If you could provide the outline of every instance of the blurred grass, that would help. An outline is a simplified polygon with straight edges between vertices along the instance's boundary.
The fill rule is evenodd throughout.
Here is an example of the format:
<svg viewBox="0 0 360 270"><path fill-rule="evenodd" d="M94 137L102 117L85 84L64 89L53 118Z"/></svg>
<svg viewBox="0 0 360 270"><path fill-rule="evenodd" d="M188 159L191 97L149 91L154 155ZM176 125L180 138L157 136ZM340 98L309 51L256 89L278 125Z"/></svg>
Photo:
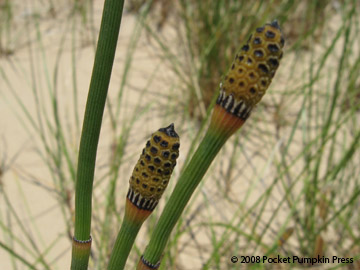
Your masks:
<svg viewBox="0 0 360 270"><path fill-rule="evenodd" d="M124 23L136 16L137 22L126 37L129 41L119 65L121 70L115 72L116 89L108 99L105 126L110 138L105 149L100 150L94 188L93 246L91 268L104 270L121 220L128 177L143 139L148 136L144 123L155 120L164 123L174 121L182 140L179 170L184 166L203 133L221 77L226 71L236 51L254 28L275 18L279 20L286 38L284 58L269 92L240 132L227 143L186 209L171 238L161 269L239 269L239 264L230 263L231 256L250 255L315 257L320 256L356 257L359 261L339 267L346 269L359 268L360 217L358 209L360 204L359 162L360 72L359 3L350 0L338 1L198 1L134 1L129 1ZM0 55L1 97L15 105L11 108L27 134L32 134L38 141L34 155L38 155L51 178L52 183L33 177L32 185L39 186L56 199L65 230L50 243L42 238L42 228L35 221L28 230L28 220L20 218L7 187L11 171L18 177L20 193L22 183L33 174L31 168L20 169L12 163L2 159L2 164L11 164L2 170L0 195L3 206L0 215L1 234L0 246L9 253L14 270L25 264L36 269L55 269L64 255L50 256L51 250L60 245L59 239L66 239L70 247L73 227L73 195L80 122L82 98L79 85L83 75L79 71L81 55L88 45L94 48L97 32L96 16L99 11L94 1L68 1L65 6L53 1L47 2L43 14L37 12L23 19L24 27L19 27L18 15L21 9L11 1L3 0L0 4ZM150 236L159 215L159 209L151 216L130 257L128 268L134 267ZM70 56L71 88L66 90L72 97L69 103L64 102L61 86L64 58ZM49 51L44 23L59 27L60 42ZM10 72L15 72L27 85L27 89L16 89L16 82L11 81ZM36 111L22 96L22 91L31 91ZM275 266L247 264L247 269L279 269ZM143 69L139 68L139 59L156 63ZM24 55L24 49L30 61L26 67L18 55ZM179 175L178 170L169 186L169 193ZM30 208L25 211L29 220L34 218ZM172 73L160 74L161 67L169 69ZM135 83L139 78L146 82L140 87ZM15 233L11 230L15 223L21 229ZM332 265L320 265L318 269L329 269ZM160 204L160 210L168 197L168 192ZM26 203L26 195L16 199ZM291 269L292 265L283 265L284 269ZM48 13L57 15L48 19Z"/></svg>

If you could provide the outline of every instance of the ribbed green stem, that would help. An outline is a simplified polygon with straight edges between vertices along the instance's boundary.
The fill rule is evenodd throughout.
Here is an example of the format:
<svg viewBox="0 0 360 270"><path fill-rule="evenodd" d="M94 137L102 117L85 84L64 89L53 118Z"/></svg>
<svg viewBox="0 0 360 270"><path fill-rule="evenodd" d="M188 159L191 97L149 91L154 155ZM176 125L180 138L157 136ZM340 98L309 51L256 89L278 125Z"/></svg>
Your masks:
<svg viewBox="0 0 360 270"><path fill-rule="evenodd" d="M117 237L109 263L108 268L110 270L120 270L124 269L125 264L138 232L141 227L143 223L138 223L130 221L125 217L120 230Z"/></svg>
<svg viewBox="0 0 360 270"><path fill-rule="evenodd" d="M173 228L178 220L194 191L200 182L214 158L228 138L229 136L213 130L209 129L206 134L188 165L184 170L173 192L164 209L143 256L148 261L154 264L158 262L164 250L169 237Z"/></svg>
<svg viewBox="0 0 360 270"><path fill-rule="evenodd" d="M78 160L75 202L75 238L84 241L90 239L91 216L92 190L97 148L104 108L112 69L120 26L123 8L124 0L105 0L98 42L92 74L89 90L85 113L81 137ZM73 244L72 262L71 269L87 269L87 265L83 264L84 258L81 259L81 268L77 267L77 254L76 250L77 246ZM87 261L90 254L90 248L87 255Z"/></svg>

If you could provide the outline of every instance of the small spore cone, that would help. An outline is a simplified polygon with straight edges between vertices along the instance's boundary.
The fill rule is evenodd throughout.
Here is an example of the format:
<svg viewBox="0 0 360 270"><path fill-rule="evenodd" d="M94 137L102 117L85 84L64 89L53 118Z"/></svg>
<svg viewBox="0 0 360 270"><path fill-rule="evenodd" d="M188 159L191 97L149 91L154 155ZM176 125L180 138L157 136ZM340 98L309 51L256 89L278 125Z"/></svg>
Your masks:
<svg viewBox="0 0 360 270"><path fill-rule="evenodd" d="M279 65L280 60L283 54L284 39L277 21L272 22L256 29L255 33L252 34L247 42L236 55L234 60L229 70L220 86L220 93L216 103L221 106L228 112L239 117L245 121L248 117L252 109L261 99L265 93L271 82Z"/></svg>
<svg viewBox="0 0 360 270"><path fill-rule="evenodd" d="M179 155L179 148L180 146L179 137L175 131L172 123L171 125L165 128L162 128L155 132L147 142L129 180L130 185L127 197L130 202L139 209L142 210L152 211L156 206L167 186Z"/></svg>

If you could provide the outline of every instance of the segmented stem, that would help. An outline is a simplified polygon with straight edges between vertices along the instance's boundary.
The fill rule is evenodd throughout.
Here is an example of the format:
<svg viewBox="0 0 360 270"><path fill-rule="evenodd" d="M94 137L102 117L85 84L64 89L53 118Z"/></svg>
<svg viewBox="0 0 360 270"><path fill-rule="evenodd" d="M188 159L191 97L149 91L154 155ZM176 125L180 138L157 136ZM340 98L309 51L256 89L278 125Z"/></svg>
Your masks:
<svg viewBox="0 0 360 270"><path fill-rule="evenodd" d="M91 238L90 234L91 226L92 202L92 193L96 156L99 137L104 109L115 53L121 22L124 0L105 0L97 47L85 112L80 143L77 172L75 198L75 227L74 238L79 241L73 241L71 269L87 269L88 262L90 254L90 245L86 244Z"/></svg>

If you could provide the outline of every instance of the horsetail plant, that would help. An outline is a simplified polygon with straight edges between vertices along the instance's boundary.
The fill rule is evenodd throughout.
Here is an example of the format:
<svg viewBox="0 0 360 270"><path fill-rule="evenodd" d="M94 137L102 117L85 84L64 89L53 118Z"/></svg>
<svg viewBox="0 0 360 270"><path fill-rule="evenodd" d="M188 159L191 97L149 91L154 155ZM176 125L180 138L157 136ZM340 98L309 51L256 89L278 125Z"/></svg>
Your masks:
<svg viewBox="0 0 360 270"><path fill-rule="evenodd" d="M279 65L279 62L282 57L282 49L284 45L284 39L277 21L274 21L257 29L247 42L236 55L234 60L228 72L220 86L220 92L216 102L210 122L210 125L203 139L188 165L184 170L177 183L172 194L169 199L155 228L149 243L137 266L137 270L152 269L158 269L160 265L160 260L171 232L195 189L200 182L214 158L229 137L237 131L249 117L252 110L261 99L265 93L271 82Z"/></svg>
<svg viewBox="0 0 360 270"><path fill-rule="evenodd" d="M104 109L115 53L121 22L124 0L105 0L98 41L96 52L85 112L79 149L75 196L75 230L72 245L72 253L71 270L77 270L88 269L88 263L90 254L92 238L90 234L91 228L92 196L92 191L95 167L97 148Z"/></svg>
<svg viewBox="0 0 360 270"><path fill-rule="evenodd" d="M151 136L151 139L147 141L146 146L143 150L130 178L129 183L129 189L126 198L124 219L117 237L110 259L108 269L123 269L138 232L143 223L156 207L161 197L167 186L179 155L179 148L180 146L178 134L175 132L173 123L165 128L161 128Z"/></svg>

